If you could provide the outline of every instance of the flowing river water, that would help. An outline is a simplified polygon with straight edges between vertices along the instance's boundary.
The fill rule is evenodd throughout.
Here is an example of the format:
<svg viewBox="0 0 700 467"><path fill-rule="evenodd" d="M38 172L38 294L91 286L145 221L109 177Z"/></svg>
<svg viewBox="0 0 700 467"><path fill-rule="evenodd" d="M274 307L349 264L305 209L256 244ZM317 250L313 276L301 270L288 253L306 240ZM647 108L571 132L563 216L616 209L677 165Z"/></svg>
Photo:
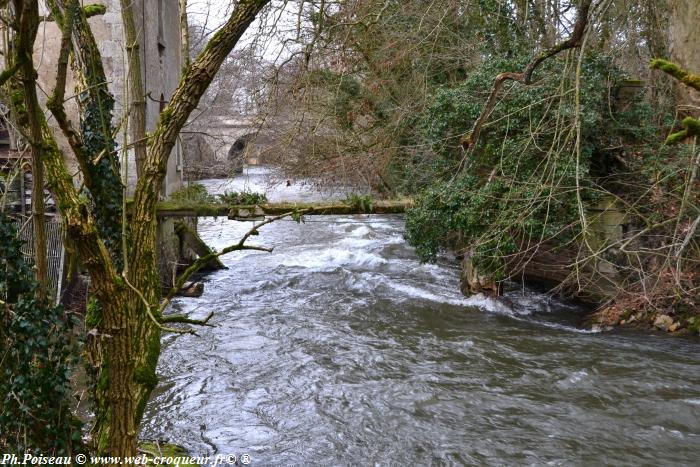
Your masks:
<svg viewBox="0 0 700 467"><path fill-rule="evenodd" d="M192 454L249 454L255 466L432 465L700 465L700 351L696 340L620 331L597 333L578 328L582 310L531 291L515 289L502 301L460 295L458 264L446 258L437 264L421 264L403 238L402 216L367 216L308 216L304 225L287 219L264 227L252 243L274 247L274 252L235 252L222 258L228 268L205 277L205 294L199 299L179 298L172 309L198 319L214 310L213 327L198 329L199 335L165 335L159 370L161 381L147 409L142 436L181 444ZM205 217L198 222L201 237L218 250L236 241L252 224ZM262 187L266 172L257 168L229 182L207 181L210 192ZM320 196L298 186L281 184L271 190L271 199L306 199Z"/></svg>

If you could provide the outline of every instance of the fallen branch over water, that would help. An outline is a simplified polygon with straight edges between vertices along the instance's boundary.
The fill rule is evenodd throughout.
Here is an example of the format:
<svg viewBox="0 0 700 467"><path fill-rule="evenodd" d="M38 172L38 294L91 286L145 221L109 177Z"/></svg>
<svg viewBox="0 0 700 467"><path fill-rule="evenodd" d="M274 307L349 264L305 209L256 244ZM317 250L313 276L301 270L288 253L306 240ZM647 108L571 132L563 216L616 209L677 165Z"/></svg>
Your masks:
<svg viewBox="0 0 700 467"><path fill-rule="evenodd" d="M227 216L231 218L241 219L254 218L267 215L278 215L294 211L304 211L304 215L342 215L365 214L396 214L403 213L409 208L413 207L413 199L403 199L401 200L373 201L370 206L359 203L350 204L339 201L327 203L270 203L259 205L249 205L233 206L214 203L193 205L170 202L160 203L157 208L157 217L190 217Z"/></svg>

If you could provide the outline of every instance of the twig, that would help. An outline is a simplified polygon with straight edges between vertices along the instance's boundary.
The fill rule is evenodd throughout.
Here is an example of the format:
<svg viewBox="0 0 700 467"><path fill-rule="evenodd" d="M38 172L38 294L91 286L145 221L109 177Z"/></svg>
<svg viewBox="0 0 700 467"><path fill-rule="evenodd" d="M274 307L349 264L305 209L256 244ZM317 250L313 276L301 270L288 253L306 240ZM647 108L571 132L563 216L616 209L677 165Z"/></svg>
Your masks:
<svg viewBox="0 0 700 467"><path fill-rule="evenodd" d="M233 251L246 250L254 250L268 252L273 252L272 248L245 245L246 240L257 232L259 228L263 226L292 215L305 213L311 209L306 209L289 212L284 214L269 218L259 224L253 226L238 242L223 249L219 252L213 252L198 259L182 273L161 303L159 310L161 315L169 303L188 278L202 267L213 259Z"/></svg>
<svg viewBox="0 0 700 467"><path fill-rule="evenodd" d="M198 325L204 326L215 327L207 322L214 316L214 312L210 312L207 317L202 320L188 318L183 315L175 315L165 316L161 318L160 323L178 323Z"/></svg>
<svg viewBox="0 0 700 467"><path fill-rule="evenodd" d="M135 287L131 284L126 276L126 274L122 274L122 277L129 288L130 288L134 291L144 304L147 314L154 324L160 329L167 332L172 332L180 334L188 334L197 335L195 331L191 329L182 329L170 328L163 326L159 320L154 316L151 310L151 306L140 291Z"/></svg>

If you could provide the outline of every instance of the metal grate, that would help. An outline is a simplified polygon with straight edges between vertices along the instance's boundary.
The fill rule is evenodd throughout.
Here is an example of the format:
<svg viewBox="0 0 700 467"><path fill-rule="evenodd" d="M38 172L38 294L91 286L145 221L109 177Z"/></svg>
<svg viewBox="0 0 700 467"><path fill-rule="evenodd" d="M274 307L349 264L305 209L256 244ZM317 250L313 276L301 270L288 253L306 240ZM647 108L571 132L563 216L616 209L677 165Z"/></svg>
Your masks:
<svg viewBox="0 0 700 467"><path fill-rule="evenodd" d="M55 218L46 218L45 225L47 252L47 257L49 296L55 299L57 304L60 300L62 289L64 263L65 259L65 251L63 239L63 231L61 223ZM28 262L33 265L34 261L33 223L30 220L26 222L16 221L15 226L18 232L18 235L23 242L21 250Z"/></svg>

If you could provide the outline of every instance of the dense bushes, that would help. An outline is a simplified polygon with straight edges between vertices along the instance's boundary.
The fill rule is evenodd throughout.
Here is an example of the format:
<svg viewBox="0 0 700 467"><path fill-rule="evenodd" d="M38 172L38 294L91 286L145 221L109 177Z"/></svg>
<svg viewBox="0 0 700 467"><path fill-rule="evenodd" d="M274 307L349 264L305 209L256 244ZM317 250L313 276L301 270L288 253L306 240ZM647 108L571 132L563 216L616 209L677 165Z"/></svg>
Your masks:
<svg viewBox="0 0 700 467"><path fill-rule="evenodd" d="M196 206L204 204L248 205L258 204L262 204L267 202L266 194L246 191L238 192L226 192L217 196L209 194L204 185L197 183L192 183L187 186L171 194L170 199L173 202L183 206Z"/></svg>
<svg viewBox="0 0 700 467"><path fill-rule="evenodd" d="M581 240L582 213L609 190L613 190L620 174L647 163L651 157L659 158L660 142L656 129L651 124L651 110L639 99L621 103L615 100L615 85L627 78L603 55L591 55L583 61L580 78L580 108L576 111L576 64L564 57L549 60L536 72L534 85L506 84L497 105L482 132L476 150L465 154L458 143L462 134L478 116L490 91L495 76L500 72L523 70L527 59L493 59L483 64L461 85L439 90L424 115L421 130L426 143L432 148L433 181L419 193L416 206L407 216L407 237L424 260L433 259L441 246L456 232L464 238L481 269L502 277L505 258L525 246L547 241L560 245ZM576 125L581 122L580 151L576 145ZM458 173L456 169L461 163L465 169Z"/></svg>

